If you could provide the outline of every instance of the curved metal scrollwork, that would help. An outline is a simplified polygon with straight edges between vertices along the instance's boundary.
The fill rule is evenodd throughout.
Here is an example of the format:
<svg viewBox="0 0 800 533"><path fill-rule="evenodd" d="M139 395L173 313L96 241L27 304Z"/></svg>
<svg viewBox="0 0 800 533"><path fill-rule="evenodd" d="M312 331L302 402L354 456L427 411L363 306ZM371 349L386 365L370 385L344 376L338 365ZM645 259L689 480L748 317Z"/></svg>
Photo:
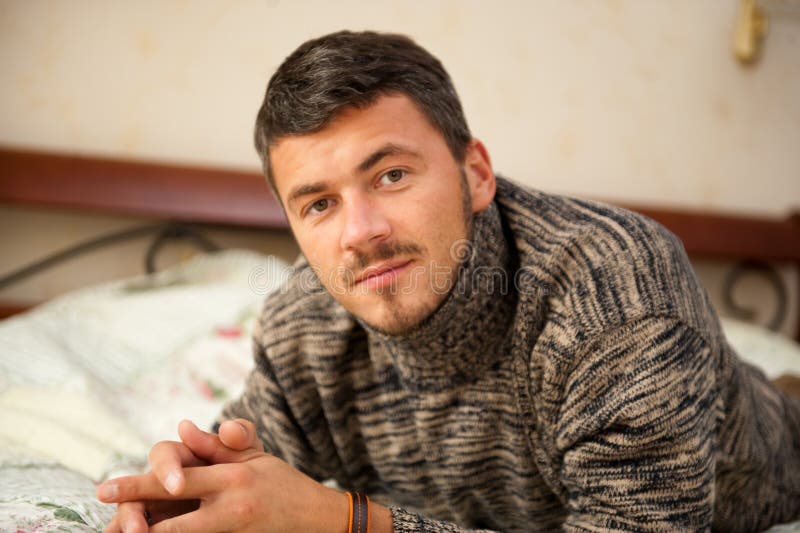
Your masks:
<svg viewBox="0 0 800 533"><path fill-rule="evenodd" d="M775 293L776 299L775 310L766 325L771 330L778 331L786 319L788 308L788 289L783 279L777 271L768 263L756 260L747 260L737 264L726 273L723 282L723 295L724 303L728 310L734 317L749 321L753 321L756 316L756 311L751 308L741 306L734 299L733 294L734 288L745 275L755 274L766 280Z"/></svg>
<svg viewBox="0 0 800 533"><path fill-rule="evenodd" d="M207 252L212 252L217 251L221 248L195 228L185 225L177 223L168 223L158 234L147 250L145 258L145 269L148 274L153 274L156 270L155 263L156 255L165 243L169 241L180 240L186 240L190 241L199 248Z"/></svg>
<svg viewBox="0 0 800 533"><path fill-rule="evenodd" d="M180 239L190 240L195 246L206 251L216 251L221 248L196 229L188 225L172 222L168 222L135 227L103 235L77 244L51 254L7 274L0 276L0 288L4 288L70 259L107 246L127 241L156 233L156 237L147 250L145 261L145 269L148 274L155 272L155 258L158 252L166 241Z"/></svg>

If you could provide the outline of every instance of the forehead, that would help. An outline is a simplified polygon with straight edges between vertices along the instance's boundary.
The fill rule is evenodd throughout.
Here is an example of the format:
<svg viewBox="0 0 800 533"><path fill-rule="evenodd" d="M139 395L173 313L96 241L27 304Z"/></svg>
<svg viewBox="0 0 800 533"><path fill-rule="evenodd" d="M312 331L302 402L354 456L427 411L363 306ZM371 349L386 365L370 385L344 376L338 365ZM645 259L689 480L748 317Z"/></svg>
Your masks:
<svg viewBox="0 0 800 533"><path fill-rule="evenodd" d="M443 137L430 123L428 119L406 95L383 95L372 104L364 108L349 107L344 109L322 130L309 134L286 136L270 148L270 162L273 178L280 195L285 193L287 186L299 180L328 179L335 174L352 174L365 155L388 143L406 146L426 158L438 153L443 147L450 154Z"/></svg>

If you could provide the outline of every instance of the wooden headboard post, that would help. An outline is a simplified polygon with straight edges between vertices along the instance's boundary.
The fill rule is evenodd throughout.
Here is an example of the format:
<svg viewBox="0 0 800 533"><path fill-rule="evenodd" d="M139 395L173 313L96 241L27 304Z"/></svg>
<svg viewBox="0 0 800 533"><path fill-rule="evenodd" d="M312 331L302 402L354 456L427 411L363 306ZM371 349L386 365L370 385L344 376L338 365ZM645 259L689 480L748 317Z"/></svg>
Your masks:
<svg viewBox="0 0 800 533"><path fill-rule="evenodd" d="M273 196L263 176L257 173L195 167L5 149L0 148L0 203L65 208L170 219L180 221L279 229L288 228L280 203Z"/></svg>

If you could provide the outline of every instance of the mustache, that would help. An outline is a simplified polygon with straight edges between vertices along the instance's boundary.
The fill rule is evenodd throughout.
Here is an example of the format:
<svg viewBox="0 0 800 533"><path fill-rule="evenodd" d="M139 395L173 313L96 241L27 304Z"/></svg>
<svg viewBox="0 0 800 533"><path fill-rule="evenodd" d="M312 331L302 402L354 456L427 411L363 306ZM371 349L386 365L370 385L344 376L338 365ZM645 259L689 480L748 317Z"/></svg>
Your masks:
<svg viewBox="0 0 800 533"><path fill-rule="evenodd" d="M424 255L425 248L415 243L381 243L368 253L362 252L355 252L353 260L341 267L343 281L350 286L355 283L356 273L366 269L368 266L377 262L390 260L397 256Z"/></svg>
<svg viewBox="0 0 800 533"><path fill-rule="evenodd" d="M372 252L368 253L357 252L352 265L346 265L349 267L360 269L366 268L371 264L377 261L385 261L401 255L417 255L425 253L422 247L414 243L380 243Z"/></svg>

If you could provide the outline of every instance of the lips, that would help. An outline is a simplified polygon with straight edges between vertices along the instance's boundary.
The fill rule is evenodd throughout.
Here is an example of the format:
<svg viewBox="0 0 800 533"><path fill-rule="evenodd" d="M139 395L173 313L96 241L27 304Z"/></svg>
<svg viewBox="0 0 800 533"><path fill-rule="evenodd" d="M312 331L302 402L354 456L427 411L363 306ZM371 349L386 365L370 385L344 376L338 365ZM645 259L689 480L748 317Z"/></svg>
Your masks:
<svg viewBox="0 0 800 533"><path fill-rule="evenodd" d="M398 260L370 266L365 269L355 280L355 285L364 284L371 284L382 285L389 282L393 277L411 263L413 260Z"/></svg>

